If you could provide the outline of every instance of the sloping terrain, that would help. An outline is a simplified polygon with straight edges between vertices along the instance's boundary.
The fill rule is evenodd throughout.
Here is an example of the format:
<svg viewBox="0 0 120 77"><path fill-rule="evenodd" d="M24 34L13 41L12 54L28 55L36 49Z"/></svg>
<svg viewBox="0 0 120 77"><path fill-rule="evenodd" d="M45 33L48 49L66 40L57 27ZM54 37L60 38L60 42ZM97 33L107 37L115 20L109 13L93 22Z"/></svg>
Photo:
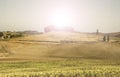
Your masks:
<svg viewBox="0 0 120 77"><path fill-rule="evenodd" d="M7 51L7 56L4 56L5 57L9 59L16 59L16 60L20 59L25 60L23 59L40 60L59 59L70 58L87 59L109 59L118 60L120 57L120 45L115 43L103 42L102 39L102 35L89 34L81 33L65 33L57 32L59 33L50 32L52 33L48 33L37 35L30 35L18 38L12 39L8 41L2 41L0 42L1 48L0 53L5 54L6 54ZM53 41L57 41L58 42L53 42ZM3 56L2 56L1 57L3 60Z"/></svg>
<svg viewBox="0 0 120 77"><path fill-rule="evenodd" d="M43 41L61 41L65 40L74 41L95 41L102 40L102 37L104 36L100 35L92 34L82 33L68 32L47 32L49 33L45 33L40 35L37 35L27 36L25 37L17 40L25 40L29 41L30 40Z"/></svg>

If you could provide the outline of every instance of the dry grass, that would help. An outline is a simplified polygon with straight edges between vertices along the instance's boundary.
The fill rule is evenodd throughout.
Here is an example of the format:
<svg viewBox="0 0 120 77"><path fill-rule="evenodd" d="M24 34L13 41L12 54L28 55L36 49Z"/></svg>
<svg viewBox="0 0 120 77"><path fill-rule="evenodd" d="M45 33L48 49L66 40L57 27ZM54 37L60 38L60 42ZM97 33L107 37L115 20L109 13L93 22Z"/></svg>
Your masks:
<svg viewBox="0 0 120 77"><path fill-rule="evenodd" d="M6 52L6 50L9 54L11 51L12 55L10 55L6 58L10 58L9 57L13 59L14 57L17 61L17 57L19 59L39 59L41 60L46 59L44 60L53 59L58 59L71 58L75 58L92 59L114 59L116 60L120 58L120 51L119 44L115 44L103 42L101 42L102 38L102 36L100 35L91 34L77 33L61 33L57 32L59 33L49 33L38 35L34 35L18 38L12 39L8 41L1 41L0 44L2 46L7 46L2 48L1 47L1 52ZM62 43L59 41L64 40L75 41L79 43ZM41 41L58 41L58 43L44 42L38 42ZM27 41L18 41L20 40L29 40Z"/></svg>

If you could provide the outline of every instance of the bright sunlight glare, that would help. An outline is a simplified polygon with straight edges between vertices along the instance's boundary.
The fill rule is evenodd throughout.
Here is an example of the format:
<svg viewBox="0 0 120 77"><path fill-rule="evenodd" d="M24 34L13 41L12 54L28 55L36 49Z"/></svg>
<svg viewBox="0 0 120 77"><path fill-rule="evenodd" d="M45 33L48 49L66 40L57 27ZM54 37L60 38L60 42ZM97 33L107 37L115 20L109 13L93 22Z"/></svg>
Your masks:
<svg viewBox="0 0 120 77"><path fill-rule="evenodd" d="M54 26L58 29L64 29L65 27L70 25L70 17L68 12L64 11L58 11L54 13L52 21L53 25L56 25Z"/></svg>

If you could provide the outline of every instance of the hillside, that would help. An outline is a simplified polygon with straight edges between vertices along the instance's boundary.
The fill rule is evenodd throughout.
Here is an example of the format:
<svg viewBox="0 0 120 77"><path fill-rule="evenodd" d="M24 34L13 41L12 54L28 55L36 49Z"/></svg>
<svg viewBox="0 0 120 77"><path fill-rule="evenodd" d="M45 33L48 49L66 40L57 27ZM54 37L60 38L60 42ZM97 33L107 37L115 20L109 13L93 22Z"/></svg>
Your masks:
<svg viewBox="0 0 120 77"><path fill-rule="evenodd" d="M61 41L65 40L74 41L97 41L102 40L103 35L102 37L102 35L90 34L86 33L82 33L68 32L50 32L42 34L39 35L35 35L27 36L23 38L17 40L30 40L43 41Z"/></svg>
<svg viewBox="0 0 120 77"><path fill-rule="evenodd" d="M118 60L120 57L120 49L119 47L120 45L115 43L111 43L103 42L102 39L103 36L101 35L90 34L82 33L69 33L59 32L57 33L53 32L49 32L51 33L47 33L35 35L30 35L18 38L15 38L8 41L1 41L0 43L1 47L0 54L1 52L4 56L1 56L2 60L4 58L20 59L34 59L38 60L58 59L72 58L89 59L113 59ZM2 52L7 50L9 54L9 55L6 56L5 53ZM2 48L3 47L5 48ZM11 53L13 54L10 54Z"/></svg>
<svg viewBox="0 0 120 77"><path fill-rule="evenodd" d="M1 40L0 43L0 77L98 77L120 77L120 42L119 44L120 38L110 36L110 41L108 42L103 42L102 38L104 34L96 35L97 34L87 33L72 33L66 32L68 33L60 32L50 32L50 33L26 35L22 37L9 39L10 40Z"/></svg>

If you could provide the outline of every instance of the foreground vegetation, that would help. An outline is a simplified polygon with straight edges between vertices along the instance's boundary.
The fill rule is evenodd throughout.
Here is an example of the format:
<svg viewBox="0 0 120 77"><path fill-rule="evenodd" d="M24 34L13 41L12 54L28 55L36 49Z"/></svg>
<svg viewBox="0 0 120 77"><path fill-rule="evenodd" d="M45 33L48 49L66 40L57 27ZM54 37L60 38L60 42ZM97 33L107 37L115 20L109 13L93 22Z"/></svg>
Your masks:
<svg viewBox="0 0 120 77"><path fill-rule="evenodd" d="M51 61L32 61L16 62L1 62L0 65L0 77L120 77L120 62L118 61L114 62L116 61L96 60L92 60L78 59L74 59L70 58L72 59L59 60Z"/></svg>

